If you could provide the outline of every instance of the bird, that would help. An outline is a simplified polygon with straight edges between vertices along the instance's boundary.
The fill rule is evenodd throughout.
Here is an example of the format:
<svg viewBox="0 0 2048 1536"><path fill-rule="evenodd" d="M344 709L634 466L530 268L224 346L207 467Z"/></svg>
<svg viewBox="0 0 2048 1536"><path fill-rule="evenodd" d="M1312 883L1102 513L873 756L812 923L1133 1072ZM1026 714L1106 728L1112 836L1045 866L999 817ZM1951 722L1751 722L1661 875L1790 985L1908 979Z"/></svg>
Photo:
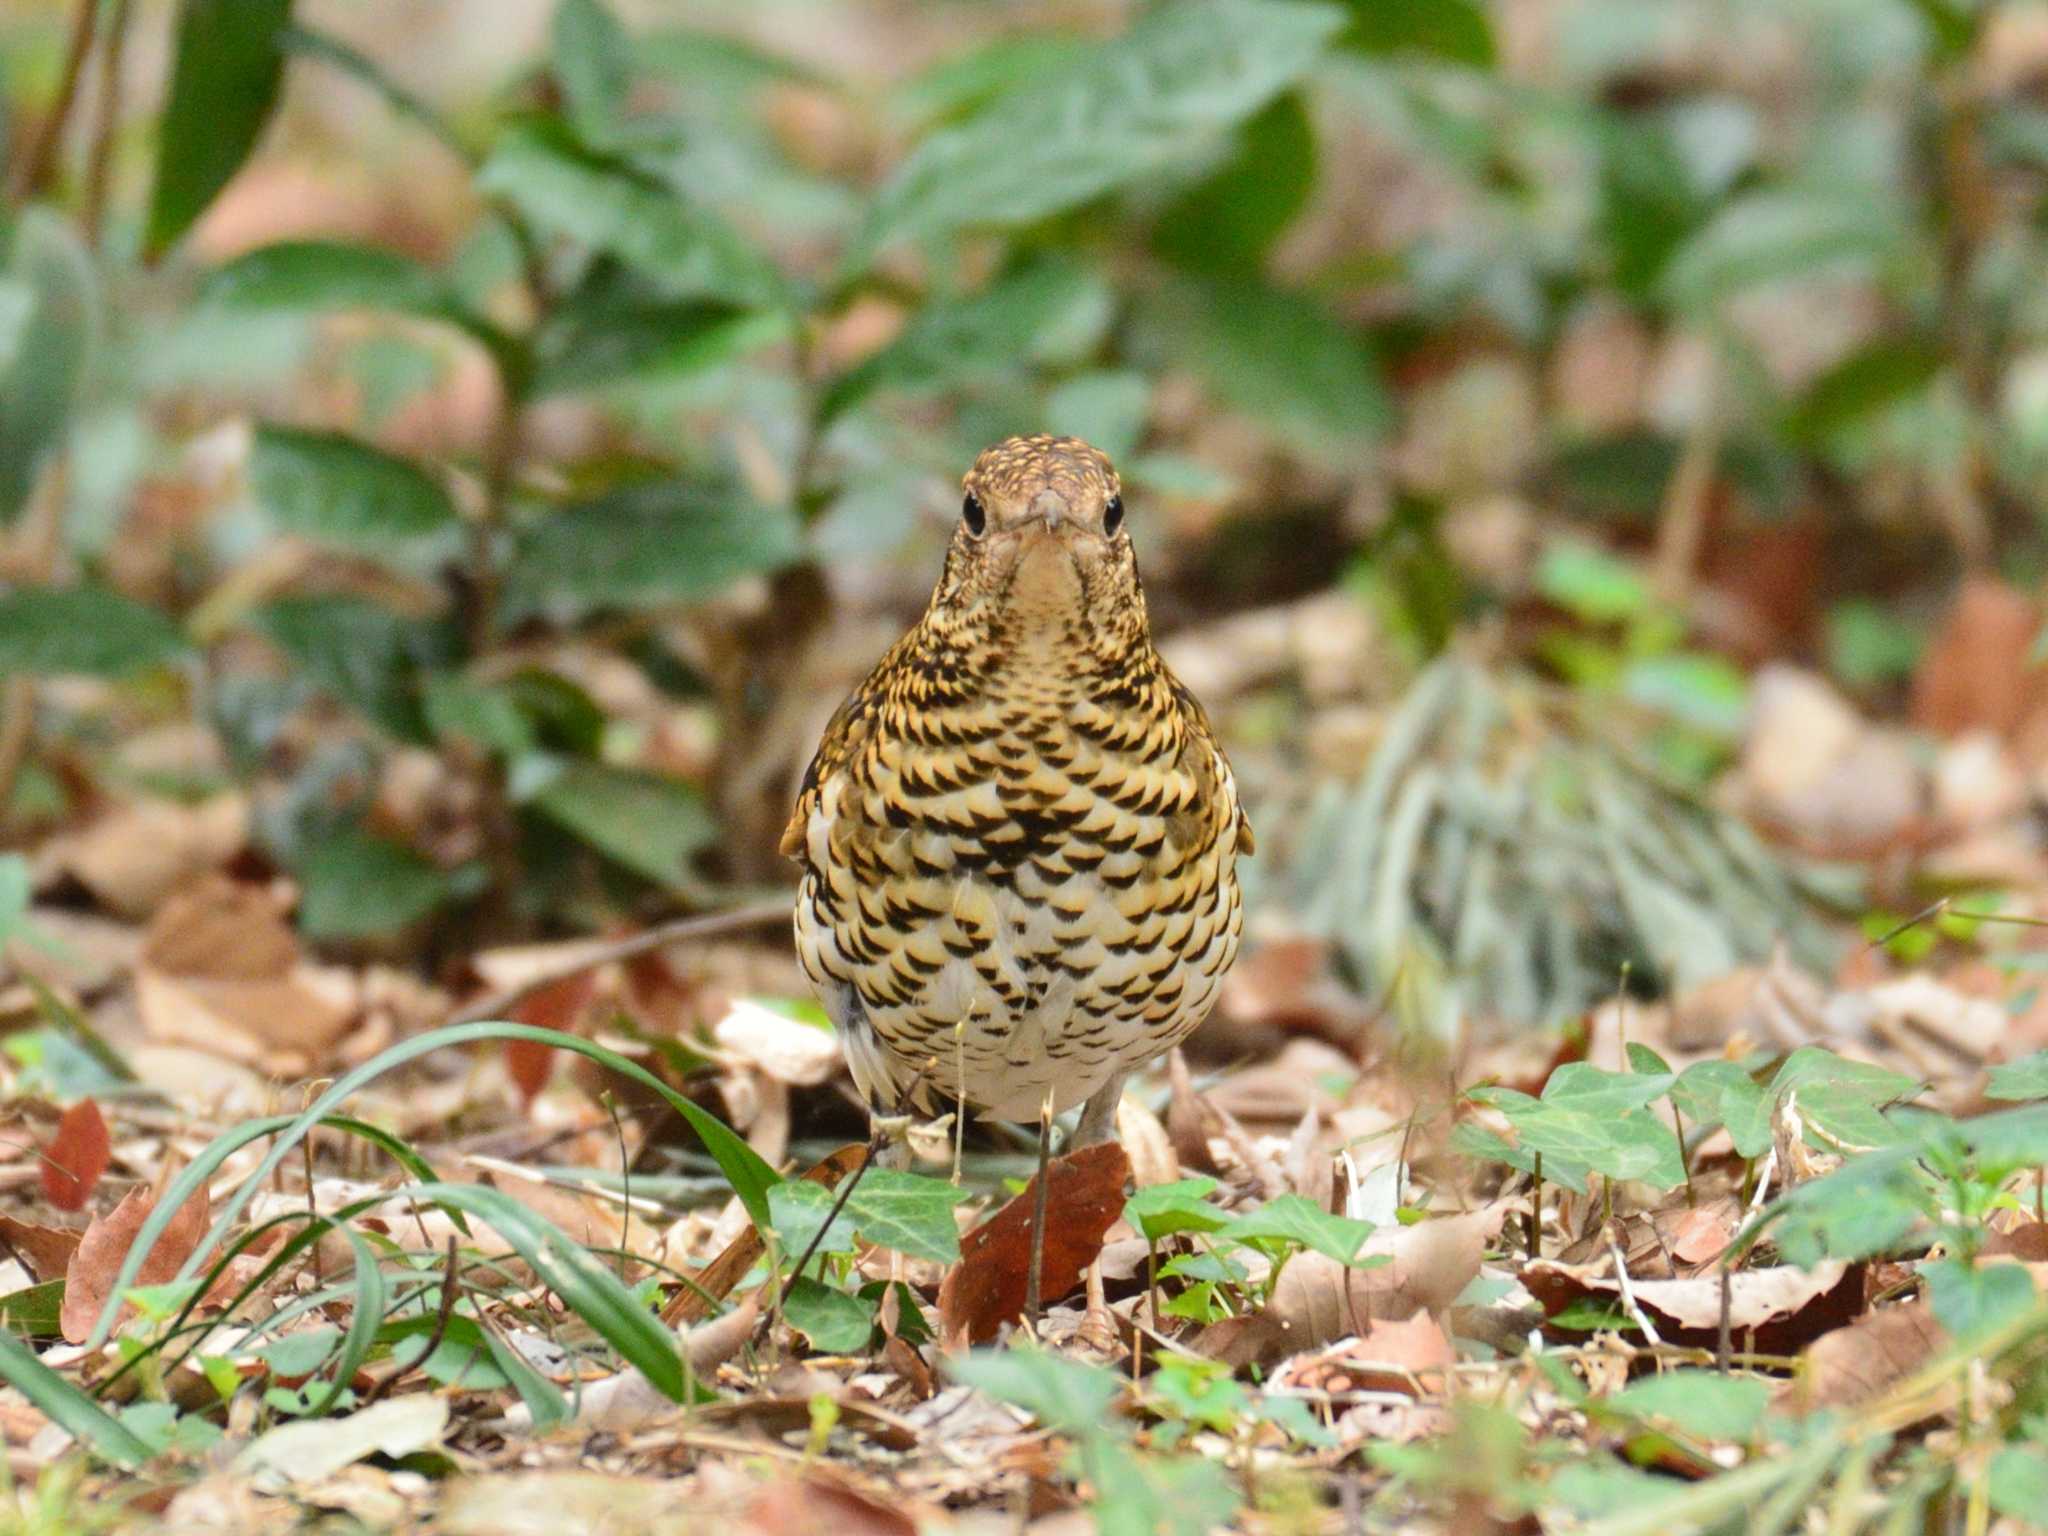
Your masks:
<svg viewBox="0 0 2048 1536"><path fill-rule="evenodd" d="M982 451L968 470L942 571L924 612L831 718L801 783L780 848L802 871L793 914L797 956L839 1035L852 1078L872 1117L871 1160L889 1124L965 1110L1039 1126L1039 1179L1028 1310L1036 1316L1051 1127L1055 1115L1082 1106L1070 1149L1113 1138L1125 1079L1181 1042L1207 1015L1238 950L1244 915L1236 862L1255 846L1231 767L1204 710L1155 649L1117 471L1105 454L1074 436L1014 436Z"/></svg>

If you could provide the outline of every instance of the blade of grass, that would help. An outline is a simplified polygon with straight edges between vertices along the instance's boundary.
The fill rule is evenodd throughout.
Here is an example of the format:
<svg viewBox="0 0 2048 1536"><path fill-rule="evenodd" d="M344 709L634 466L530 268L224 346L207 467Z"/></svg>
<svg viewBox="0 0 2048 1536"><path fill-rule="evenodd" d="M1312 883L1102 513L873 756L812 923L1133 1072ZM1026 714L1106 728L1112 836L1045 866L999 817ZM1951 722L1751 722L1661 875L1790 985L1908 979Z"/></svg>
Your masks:
<svg viewBox="0 0 2048 1536"><path fill-rule="evenodd" d="M265 1158L228 1200L213 1226L175 1278L189 1279L218 1244L252 1198L304 1137L347 1097L382 1074L433 1051L490 1040L525 1039L581 1054L656 1091L690 1125L727 1177L757 1227L768 1225L767 1191L781 1179L746 1143L714 1116L708 1114L637 1063L594 1043L557 1031L516 1024L487 1022L446 1027L394 1046L341 1077L307 1109L279 1129L269 1120L233 1128L210 1143L173 1181L138 1234L86 1347L97 1351L110 1335L121 1295L133 1284L143 1261L183 1203L238 1149L276 1129L276 1141Z"/></svg>
<svg viewBox="0 0 2048 1536"><path fill-rule="evenodd" d="M0 1377L15 1387L51 1420L110 1461L134 1467L151 1460L152 1452L145 1442L101 1408L84 1391L45 1365L30 1349L5 1330L0 1330Z"/></svg>

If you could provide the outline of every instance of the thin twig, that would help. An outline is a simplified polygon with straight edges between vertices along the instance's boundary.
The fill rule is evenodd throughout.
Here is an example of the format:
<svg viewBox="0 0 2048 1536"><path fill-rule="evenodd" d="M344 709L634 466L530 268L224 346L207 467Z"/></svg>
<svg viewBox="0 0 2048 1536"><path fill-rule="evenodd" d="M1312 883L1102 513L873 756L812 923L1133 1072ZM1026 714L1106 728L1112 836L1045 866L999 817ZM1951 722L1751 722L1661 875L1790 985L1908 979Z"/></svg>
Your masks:
<svg viewBox="0 0 2048 1536"><path fill-rule="evenodd" d="M56 98L38 136L25 150L8 187L9 198L16 206L27 202L40 191L48 175L67 120L76 97L85 58L91 49L97 18L98 0L79 0L73 18Z"/></svg>
<svg viewBox="0 0 2048 1536"><path fill-rule="evenodd" d="M452 1316L459 1288L457 1235L451 1232L447 1238L445 1267L438 1314L425 1346L411 1362L383 1379L365 1396L365 1407L386 1396L395 1385L422 1367L444 1341Z"/></svg>
<svg viewBox="0 0 2048 1536"><path fill-rule="evenodd" d="M87 150L86 173L80 219L87 247L99 251L111 161L111 151L120 113L123 56L132 0L114 0L101 52L95 114Z"/></svg>
<svg viewBox="0 0 2048 1536"><path fill-rule="evenodd" d="M538 991L597 967L655 951L673 943L712 938L789 920L790 902L778 899L716 912L675 919L621 939L589 946L567 962L540 972L515 985L488 995L449 1018L449 1024L471 1023L503 1017L507 1010Z"/></svg>

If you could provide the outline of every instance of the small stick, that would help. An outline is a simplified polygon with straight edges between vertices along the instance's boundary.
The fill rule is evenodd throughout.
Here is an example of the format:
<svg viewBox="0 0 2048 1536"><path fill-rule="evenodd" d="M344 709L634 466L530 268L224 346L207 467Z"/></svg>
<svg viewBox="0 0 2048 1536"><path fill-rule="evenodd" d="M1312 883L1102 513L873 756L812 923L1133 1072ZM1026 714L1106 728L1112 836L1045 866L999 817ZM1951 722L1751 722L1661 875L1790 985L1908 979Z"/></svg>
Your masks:
<svg viewBox="0 0 2048 1536"><path fill-rule="evenodd" d="M504 988L455 1013L447 1022L451 1024L471 1023L502 1017L509 1008L542 989L602 965L652 952L675 942L714 937L789 920L791 908L787 898L675 919L615 941L592 945L568 962L542 971L515 986Z"/></svg>
<svg viewBox="0 0 2048 1536"><path fill-rule="evenodd" d="M1053 1115L1051 1093L1049 1088L1042 1105L1039 1127L1038 1163L1033 1213L1029 1265L1026 1280L1025 1316L1034 1330L1039 1320L1042 1301L1041 1293L1045 1230L1047 1218L1051 1131Z"/></svg>

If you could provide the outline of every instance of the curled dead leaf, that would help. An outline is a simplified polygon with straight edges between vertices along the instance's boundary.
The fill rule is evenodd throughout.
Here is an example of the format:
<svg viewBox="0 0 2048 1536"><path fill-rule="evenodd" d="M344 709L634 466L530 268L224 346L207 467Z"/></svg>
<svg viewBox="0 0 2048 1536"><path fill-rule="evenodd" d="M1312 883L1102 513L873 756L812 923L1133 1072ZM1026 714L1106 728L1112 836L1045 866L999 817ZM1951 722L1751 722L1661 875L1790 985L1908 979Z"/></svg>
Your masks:
<svg viewBox="0 0 2048 1536"><path fill-rule="evenodd" d="M1195 1351L1237 1367L1266 1363L1346 1337L1367 1334L1377 1321L1403 1321L1422 1311L1437 1313L1449 1307L1479 1270L1487 1248L1509 1216L1522 1208L1518 1200L1501 1200L1473 1212L1375 1231L1363 1249L1363 1257L1384 1256L1391 1262L1361 1271L1315 1253L1302 1253L1287 1261L1265 1311L1209 1325L1193 1341Z"/></svg>
<svg viewBox="0 0 2048 1536"><path fill-rule="evenodd" d="M1946 1345L1949 1337L1924 1298L1901 1304L1880 1308L1814 1340L1802 1351L1799 1373L1778 1393L1778 1407L1802 1415L1823 1408L1854 1408L1914 1373Z"/></svg>
<svg viewBox="0 0 2048 1536"><path fill-rule="evenodd" d="M1863 1267L1829 1259L1809 1271L1787 1265L1733 1271L1728 1277L1728 1320L1737 1346L1778 1354L1791 1354L1813 1339L1843 1325L1861 1311L1864 1301ZM1627 1295L1648 1316L1665 1342L1713 1348L1719 1339L1722 1304L1720 1272L1691 1278L1631 1280ZM1550 1317L1589 1297L1622 1306L1622 1284L1606 1261L1575 1265L1538 1259L1522 1268L1521 1281Z"/></svg>

